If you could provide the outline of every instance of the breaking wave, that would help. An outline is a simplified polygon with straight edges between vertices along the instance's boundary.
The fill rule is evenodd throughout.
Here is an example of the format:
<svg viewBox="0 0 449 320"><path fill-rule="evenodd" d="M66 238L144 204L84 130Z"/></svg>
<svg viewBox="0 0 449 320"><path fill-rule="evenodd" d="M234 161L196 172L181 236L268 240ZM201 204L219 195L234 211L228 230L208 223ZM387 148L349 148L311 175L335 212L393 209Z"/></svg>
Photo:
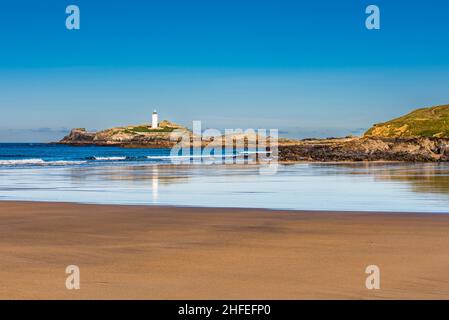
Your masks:
<svg viewBox="0 0 449 320"><path fill-rule="evenodd" d="M0 166L29 166L33 165L44 166L54 166L61 165L59 166L68 165L74 165L86 163L86 161L67 161L63 160L53 161L46 161L42 159L18 159L14 160L0 160Z"/></svg>
<svg viewBox="0 0 449 320"><path fill-rule="evenodd" d="M128 158L129 157L121 156L103 157L99 157L96 156L88 158L88 160L106 161L116 161L127 160Z"/></svg>
<svg viewBox="0 0 449 320"><path fill-rule="evenodd" d="M83 157L67 160L57 160L36 158L24 159L0 159L0 167L24 167L39 166L37 167L46 166L64 166L88 164L116 163L137 162L149 162L147 163L159 162L164 163L172 161L176 162L183 161L188 161L191 159L214 159L233 158L242 157L244 153L239 153L235 154L218 154L216 155L210 154L178 155L148 155L126 156L93 156Z"/></svg>

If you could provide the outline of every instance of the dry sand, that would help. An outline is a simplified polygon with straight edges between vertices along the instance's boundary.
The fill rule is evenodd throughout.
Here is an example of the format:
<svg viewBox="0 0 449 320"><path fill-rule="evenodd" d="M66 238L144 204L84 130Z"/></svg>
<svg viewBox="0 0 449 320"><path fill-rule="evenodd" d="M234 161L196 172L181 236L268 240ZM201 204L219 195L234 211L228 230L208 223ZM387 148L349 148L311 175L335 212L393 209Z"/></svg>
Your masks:
<svg viewBox="0 0 449 320"><path fill-rule="evenodd" d="M310 299L434 298L449 299L449 215L311 212L227 209L121 206L107 206L49 203L0 202L0 298L7 299L86 299L130 299ZM79 265L81 272L81 289L68 291L65 287L65 267L72 264ZM365 286L365 267L374 264L381 268L381 290L367 290Z"/></svg>

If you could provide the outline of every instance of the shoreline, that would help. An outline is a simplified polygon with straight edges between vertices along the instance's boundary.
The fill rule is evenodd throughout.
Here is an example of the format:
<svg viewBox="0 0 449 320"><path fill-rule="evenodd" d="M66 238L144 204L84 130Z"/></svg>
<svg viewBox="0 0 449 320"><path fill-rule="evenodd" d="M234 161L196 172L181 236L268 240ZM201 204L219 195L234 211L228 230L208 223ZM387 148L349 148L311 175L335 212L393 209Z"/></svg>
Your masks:
<svg viewBox="0 0 449 320"><path fill-rule="evenodd" d="M219 210L223 210L240 212L251 212L255 211L269 213L286 213L309 214L330 214L353 215L384 215L429 216L434 216L449 215L449 212L435 212L403 211L361 210L327 210L305 209L290 209L278 208L246 207L206 206L184 205L151 204L135 204L131 203L127 204L101 203L78 202L38 200L24 200L0 199L0 208L2 203L21 204L48 204L66 206L93 206L106 207L111 206L115 207L147 209L155 208L160 209L167 210L171 209L175 211L178 209Z"/></svg>
<svg viewBox="0 0 449 320"><path fill-rule="evenodd" d="M446 252L449 245L449 216L444 214L414 213L295 211L259 209L203 208L188 207L101 205L37 202L0 201L0 280L0 298L9 299L273 299L447 299L449 295L449 257ZM367 290L365 286L365 267L374 264L381 268L381 290ZM65 287L65 267L74 264L80 266L81 289L69 291Z"/></svg>

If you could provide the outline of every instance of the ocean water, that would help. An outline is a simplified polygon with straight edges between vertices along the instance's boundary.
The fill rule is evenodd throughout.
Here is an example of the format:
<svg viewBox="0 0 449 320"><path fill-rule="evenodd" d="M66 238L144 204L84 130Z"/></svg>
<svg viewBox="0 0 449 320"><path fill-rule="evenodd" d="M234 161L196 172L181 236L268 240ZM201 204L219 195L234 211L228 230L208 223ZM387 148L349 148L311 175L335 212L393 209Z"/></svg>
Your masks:
<svg viewBox="0 0 449 320"><path fill-rule="evenodd" d="M8 167L13 168L21 168L59 166L83 166L108 165L141 164L172 163L175 159L181 161L186 158L194 158L180 154L173 156L170 155L170 149L150 149L146 148L138 149L130 149L111 146L112 147L82 146L76 147L64 145L52 144L12 144L0 144L0 168ZM232 153L235 155L242 155L244 150ZM223 154L223 156L231 156L231 154Z"/></svg>
<svg viewBox="0 0 449 320"><path fill-rule="evenodd" d="M323 210L449 213L449 164L372 163L328 164L306 163L291 165L260 165L250 161L246 164L241 161L243 153L239 151L225 156L234 159L238 164L211 164L207 162L193 163L183 156L170 157L170 149L126 149L114 147L77 147L37 144L0 144L0 200L58 201L84 203L232 207L308 210Z"/></svg>

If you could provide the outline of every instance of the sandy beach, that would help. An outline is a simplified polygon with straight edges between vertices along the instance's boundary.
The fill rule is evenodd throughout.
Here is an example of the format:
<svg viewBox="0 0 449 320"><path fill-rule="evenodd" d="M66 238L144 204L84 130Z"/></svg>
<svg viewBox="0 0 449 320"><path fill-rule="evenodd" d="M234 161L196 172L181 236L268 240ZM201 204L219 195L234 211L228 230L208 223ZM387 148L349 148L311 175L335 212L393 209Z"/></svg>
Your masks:
<svg viewBox="0 0 449 320"><path fill-rule="evenodd" d="M0 299L256 299L370 299L393 298L403 299L422 298L448 299L449 295L449 215L280 211L241 209L225 209L65 204L60 203L0 202ZM367 290L365 286L365 267L372 264L379 265L381 272L381 290ZM66 290L66 266L75 264L81 268L81 290Z"/></svg>

